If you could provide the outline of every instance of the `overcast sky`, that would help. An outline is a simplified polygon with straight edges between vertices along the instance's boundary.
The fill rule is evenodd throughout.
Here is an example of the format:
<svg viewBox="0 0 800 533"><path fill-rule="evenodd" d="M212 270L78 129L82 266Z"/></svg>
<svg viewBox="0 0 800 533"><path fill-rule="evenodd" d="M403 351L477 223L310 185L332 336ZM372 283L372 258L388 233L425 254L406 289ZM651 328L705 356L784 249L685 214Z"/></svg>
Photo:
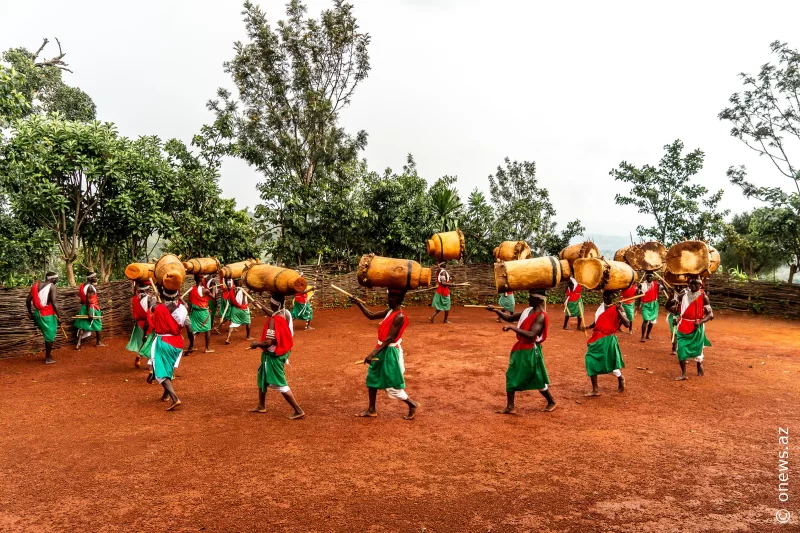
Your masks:
<svg viewBox="0 0 800 533"><path fill-rule="evenodd" d="M463 198L476 186L488 192L487 176L506 158L537 161L539 183L549 188L560 222L580 217L589 235L626 235L645 219L632 208L614 206L614 193L625 191L607 174L623 160L639 165L659 162L663 146L680 137L689 150L700 147L707 155L699 180L710 189L726 188L724 206L737 212L755 206L727 183L725 172L729 165L746 164L757 183L789 185L769 163L729 136L730 125L716 119L731 93L740 89L738 71L756 72L761 64L773 60L768 43L782 39L797 49L800 1L768 2L567 2L432 0L355 0L355 12L362 30L372 34L370 74L341 118L348 131L367 130L370 141L364 154L373 170L399 169L410 152L429 183L446 174L458 176ZM115 122L124 136L152 135L189 140L202 124L213 119L204 106L219 86L233 87L221 64L233 56L232 43L245 37L240 2L225 0L135 1L0 1L0 49L23 45L34 51L45 36L60 38L74 74L66 76L67 83L82 87L96 102L100 119ZM230 160L223 168L222 184L225 194L250 207L259 201L254 188L260 177L244 163ZM283 17L285 1L261 0L272 21ZM310 13L317 15L330 2L309 0Z"/></svg>

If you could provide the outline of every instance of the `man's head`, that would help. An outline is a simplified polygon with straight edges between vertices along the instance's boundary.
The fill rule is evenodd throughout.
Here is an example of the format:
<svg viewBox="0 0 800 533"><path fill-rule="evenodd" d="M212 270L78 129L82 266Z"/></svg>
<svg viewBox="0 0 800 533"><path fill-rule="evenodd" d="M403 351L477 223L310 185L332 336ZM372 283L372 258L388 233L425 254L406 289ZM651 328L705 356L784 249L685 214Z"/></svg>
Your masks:
<svg viewBox="0 0 800 533"><path fill-rule="evenodd" d="M96 283L98 279L98 277L96 273L94 272L89 272L87 275L87 281L91 283Z"/></svg>
<svg viewBox="0 0 800 533"><path fill-rule="evenodd" d="M532 307L536 307L540 305L544 305L547 300L546 289L535 289L529 291L529 305Z"/></svg>
<svg viewBox="0 0 800 533"><path fill-rule="evenodd" d="M194 280L196 284L196 285L200 285L202 283L203 277L203 276L199 274L195 274L194 276Z"/></svg>
<svg viewBox="0 0 800 533"><path fill-rule="evenodd" d="M58 274L52 271L48 271L45 276L45 281L55 283L57 282L59 277Z"/></svg>
<svg viewBox="0 0 800 533"><path fill-rule="evenodd" d="M389 307L393 308L402 305L406 292L405 290L393 289L389 289L387 298Z"/></svg>
<svg viewBox="0 0 800 533"><path fill-rule="evenodd" d="M653 272L651 271L647 271L645 276L645 280L648 282L649 282L653 281L654 277Z"/></svg>
<svg viewBox="0 0 800 533"><path fill-rule="evenodd" d="M138 283L137 281L138 290L141 292L148 292L151 287L151 285L149 281L139 281Z"/></svg>
<svg viewBox="0 0 800 533"><path fill-rule="evenodd" d="M276 312L283 308L285 304L285 295L278 293L273 293L270 298L270 309L274 312Z"/></svg>
<svg viewBox="0 0 800 533"><path fill-rule="evenodd" d="M238 278L234 280L234 286L236 287L240 287L242 286L242 282L241 278Z"/></svg>
<svg viewBox="0 0 800 533"><path fill-rule="evenodd" d="M688 280L688 285L689 289L693 292L696 292L700 290L702 286L702 280L698 277L693 277Z"/></svg>
<svg viewBox="0 0 800 533"><path fill-rule="evenodd" d="M603 300L606 305L611 305L616 297L617 291L609 290L605 290L603 293Z"/></svg>

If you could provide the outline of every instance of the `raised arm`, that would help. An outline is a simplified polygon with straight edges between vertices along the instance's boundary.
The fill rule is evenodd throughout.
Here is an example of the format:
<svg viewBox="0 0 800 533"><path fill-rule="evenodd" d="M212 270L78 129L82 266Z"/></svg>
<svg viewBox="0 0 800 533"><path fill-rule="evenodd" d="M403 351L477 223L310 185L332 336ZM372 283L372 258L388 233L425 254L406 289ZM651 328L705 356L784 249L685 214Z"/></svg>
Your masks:
<svg viewBox="0 0 800 533"><path fill-rule="evenodd" d="M373 358L386 348L386 347L395 342L400 330L404 324L405 318L403 313L398 313L393 320L391 328L387 338L379 345L374 348L367 356L364 361L365 364L370 364Z"/></svg>
<svg viewBox="0 0 800 533"><path fill-rule="evenodd" d="M533 322L530 330L526 330L513 326L504 326L502 331L512 331L525 338L531 341L535 341L542 331L545 323L543 314L539 314Z"/></svg>
<svg viewBox="0 0 800 533"><path fill-rule="evenodd" d="M521 316L521 312L519 313L507 314L503 309L499 309L490 305L485 308L489 311L495 312L500 319L507 322L514 322L518 321Z"/></svg>
<svg viewBox="0 0 800 533"><path fill-rule="evenodd" d="M369 320L376 320L384 318L386 316L387 310L380 312L374 312L367 309L366 306L359 301L351 297L351 303L355 304Z"/></svg>

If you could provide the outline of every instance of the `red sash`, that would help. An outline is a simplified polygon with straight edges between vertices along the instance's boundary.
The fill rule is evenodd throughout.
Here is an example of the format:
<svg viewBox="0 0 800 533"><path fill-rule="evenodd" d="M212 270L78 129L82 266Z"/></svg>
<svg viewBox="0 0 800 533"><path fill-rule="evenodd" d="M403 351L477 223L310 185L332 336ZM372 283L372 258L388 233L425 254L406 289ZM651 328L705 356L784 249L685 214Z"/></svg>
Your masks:
<svg viewBox="0 0 800 533"><path fill-rule="evenodd" d="M293 337L288 322L283 316L277 314L265 323L260 339L260 343L266 341L270 322L272 322L275 335L275 356L282 356L289 352L293 346Z"/></svg>
<svg viewBox="0 0 800 533"><path fill-rule="evenodd" d="M149 315L149 322L152 329L155 333L162 336L162 340L175 347L183 349L183 339L181 335L182 324L178 324L165 304L161 303L156 305L155 309Z"/></svg>
<svg viewBox="0 0 800 533"><path fill-rule="evenodd" d="M694 332L696 328L695 320L699 320L703 319L705 314L704 309L705 293L701 288L699 296L683 311L678 327L678 332L685 334L690 334Z"/></svg>
<svg viewBox="0 0 800 533"><path fill-rule="evenodd" d="M294 296L294 301L297 303L303 304L307 303L307 294L298 294Z"/></svg>
<svg viewBox="0 0 800 533"><path fill-rule="evenodd" d="M138 295L134 295L131 302L132 308L132 315L138 326L143 330L145 330L148 323L148 312L142 308L141 303L141 299Z"/></svg>
<svg viewBox="0 0 800 533"><path fill-rule="evenodd" d="M649 303L657 300L659 292L659 286L657 281L652 281L650 287L647 291L642 298L642 303Z"/></svg>
<svg viewBox="0 0 800 533"><path fill-rule="evenodd" d="M31 291L32 298L32 302L34 306L39 312L41 316L50 316L56 313L53 309L52 304L43 305L39 298L39 283L37 280L33 285Z"/></svg>
<svg viewBox="0 0 800 533"><path fill-rule="evenodd" d="M636 284L634 284L630 287L626 289L621 292L621 298L624 299L628 299L633 297L637 295L638 289ZM625 302L628 303L634 303L632 302Z"/></svg>
<svg viewBox="0 0 800 533"><path fill-rule="evenodd" d="M391 313L381 322L378 333L378 344L383 343L388 337L391 330L395 318L399 313L403 313L402 309ZM393 342L396 343L400 341L404 332L409 323L407 315L403 314L404 322Z"/></svg>
<svg viewBox="0 0 800 533"><path fill-rule="evenodd" d="M207 309L209 304L209 298L207 290L208 289L204 290L202 295L200 295L198 289L197 285L190 290L189 295L189 303L193 306L198 307L203 309Z"/></svg>
<svg viewBox="0 0 800 533"><path fill-rule="evenodd" d="M530 313L518 328L529 332L537 317L541 314L543 314L545 323L542 332L540 333L541 339L540 344L546 340L549 327L549 322L548 315L543 312ZM536 342L530 340L517 333L517 343L512 347L512 351L523 350L527 350L531 349L535 346Z"/></svg>
<svg viewBox="0 0 800 533"><path fill-rule="evenodd" d="M565 293L568 301L573 302L579 300L581 297L582 287L579 283L573 292L571 288L572 282L570 281L567 286Z"/></svg>
<svg viewBox="0 0 800 533"><path fill-rule="evenodd" d="M596 321L593 334L588 341L587 344L591 344L604 337L615 334L619 329L621 322L616 305L610 307L606 307L604 311Z"/></svg>

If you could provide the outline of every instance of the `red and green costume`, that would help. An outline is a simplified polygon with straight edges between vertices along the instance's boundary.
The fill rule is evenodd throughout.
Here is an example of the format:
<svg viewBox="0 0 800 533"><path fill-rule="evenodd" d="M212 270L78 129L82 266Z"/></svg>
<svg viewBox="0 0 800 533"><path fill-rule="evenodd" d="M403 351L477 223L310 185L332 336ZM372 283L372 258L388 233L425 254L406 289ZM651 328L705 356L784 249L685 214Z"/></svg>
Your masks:
<svg viewBox="0 0 800 533"><path fill-rule="evenodd" d="M643 295L641 299L642 304L641 305L642 319L646 322L650 322L655 323L657 319L659 307L658 303L659 287L658 281L654 281L641 283L641 287Z"/></svg>
<svg viewBox="0 0 800 533"><path fill-rule="evenodd" d="M134 327L129 341L126 346L126 350L138 353L141 350L145 336L149 327L148 320L148 298L147 294L137 294L132 297L131 302L132 316L134 320Z"/></svg>
<svg viewBox="0 0 800 533"><path fill-rule="evenodd" d="M445 283L449 283L450 277L446 270L441 269L437 277L437 287L432 302L432 307L438 311L449 311L451 307L451 303L450 290L449 286L442 284Z"/></svg>
<svg viewBox="0 0 800 533"><path fill-rule="evenodd" d="M630 302L621 304L624 311L629 321L633 322L635 311L635 301L631 300ZM630 287L626 289L621 292L621 299L624 300L630 299L636 296L638 292L638 288L635 283Z"/></svg>
<svg viewBox="0 0 800 533"><path fill-rule="evenodd" d="M79 288L79 296L81 303L79 314L89 318L79 318L75 320L74 325L76 329L88 332L93 332L102 331L102 320L98 297L96 289L89 295L88 291L90 287L94 289L92 284L82 283Z"/></svg>
<svg viewBox="0 0 800 533"><path fill-rule="evenodd" d="M517 327L522 330L530 331L534 322L540 314L544 316L544 327L536 340L532 341L517 333L517 341L511 349L509 363L506 373L506 391L547 390L549 379L544 362L541 344L546 340L548 331L548 315L543 312L533 313L533 308L528 308L522 314Z"/></svg>
<svg viewBox="0 0 800 533"><path fill-rule="evenodd" d="M696 324L705 317L705 294L702 289L695 293L685 292L681 305L681 314L677 328L677 352L679 361L693 361L702 362L703 358L704 347L710 347L711 343L705 335L705 324Z"/></svg>
<svg viewBox="0 0 800 533"><path fill-rule="evenodd" d="M607 307L602 303L596 314L593 334L587 342L587 350L585 356L585 362L587 373L590 377L601 374L614 373L625 367L616 334L620 326L621 322L618 311L616 306Z"/></svg>
<svg viewBox="0 0 800 533"><path fill-rule="evenodd" d="M184 342L181 332L186 316L186 309L181 304L172 314L164 303L158 303L149 315L149 325L155 335L150 346L150 360L156 380L160 383L167 379L173 379L174 369L178 367L183 352Z"/></svg>
<svg viewBox="0 0 800 533"><path fill-rule="evenodd" d="M202 285L195 285L190 291L188 296L190 307L189 317L193 334L210 331L212 323L212 316L209 310L209 302L210 298L208 289Z"/></svg>
<svg viewBox="0 0 800 533"><path fill-rule="evenodd" d="M247 299L244 290L239 287L233 287L229 293L230 305L230 313L229 317L231 322L230 327L235 328L241 325L248 325L252 322Z"/></svg>
<svg viewBox="0 0 800 533"><path fill-rule="evenodd" d="M294 303L291 315L294 320L302 320L308 322L312 320L313 316L313 310L307 294L298 294L294 296Z"/></svg>
<svg viewBox="0 0 800 533"><path fill-rule="evenodd" d="M39 281L35 281L31 289L31 295L32 303L34 307L33 311L34 321L36 325L42 333L45 343L54 342L58 328L58 319L53 308L52 304L48 303L52 284L48 283L40 289Z"/></svg>
<svg viewBox="0 0 800 533"><path fill-rule="evenodd" d="M500 294L498 303L503 309L509 313L513 314L515 310L515 298L513 292L504 292Z"/></svg>
<svg viewBox="0 0 800 533"><path fill-rule="evenodd" d="M257 383L260 390L265 393L269 387L284 393L290 391L285 374L285 365L290 355L293 344L292 318L282 315L289 312L284 310L273 315L265 324L259 342L265 342L267 338L273 340L274 344L261 354L261 362L257 374Z"/></svg>
<svg viewBox="0 0 800 533"><path fill-rule="evenodd" d="M583 308L583 303L581 294L582 290L582 286L573 278L570 278L565 291L565 296L566 300L565 304L565 313L570 317L576 317L580 318L582 316Z"/></svg>
<svg viewBox="0 0 800 533"><path fill-rule="evenodd" d="M367 388L386 389L390 396L400 397L405 395L397 391L405 388L403 351L401 346L402 336L409 323L408 319L402 310L389 312L379 326L377 347L384 342L388 337L395 319L399 314L403 319L403 324L393 342L377 354L370 364L366 380Z"/></svg>

